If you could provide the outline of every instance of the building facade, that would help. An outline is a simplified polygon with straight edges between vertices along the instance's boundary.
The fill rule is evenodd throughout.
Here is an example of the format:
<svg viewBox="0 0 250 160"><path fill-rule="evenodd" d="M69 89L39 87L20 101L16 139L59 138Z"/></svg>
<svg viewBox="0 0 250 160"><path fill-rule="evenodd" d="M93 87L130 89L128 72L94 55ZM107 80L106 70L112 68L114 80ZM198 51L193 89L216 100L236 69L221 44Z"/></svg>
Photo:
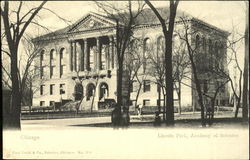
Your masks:
<svg viewBox="0 0 250 160"><path fill-rule="evenodd" d="M116 22L104 16L94 13L89 13L72 25L54 32L34 39L34 44L39 45L43 48L39 57L35 61L36 65L39 69L40 75L34 86L40 90L34 94L33 103L34 106L49 106L56 102L81 101L80 110L90 110L88 109L98 110L102 108L101 102L110 101L116 101L117 70L116 39L116 29L115 31ZM145 68L150 68L149 63L145 63L139 70L138 79L133 80L132 86L130 90L131 95L130 99L133 103L138 96L138 103L147 106L156 106L159 102L158 98L159 94L159 87L155 81L155 77L146 73ZM143 23L134 30L134 37L136 37L142 42L142 46L138 46L137 52L143 56L148 52L153 52L158 53L162 43L163 37L161 26L156 23L151 24L149 23L145 24ZM196 19L192 18L189 22L193 28L197 33L192 36L192 43L197 40L197 36L200 37L204 45L207 46L203 54L207 54L211 52L216 52L211 50L211 46L225 45L227 38L227 33L215 27ZM182 106L190 106L194 105L197 98L192 87L192 72L188 66L187 69L191 72L182 80L181 87L181 102ZM225 91L221 93L219 103L227 100L228 92L226 87ZM220 51L221 56L224 60L223 64L226 68L226 49ZM175 102L178 103L179 99L176 93L174 93ZM176 31L182 28L180 24L176 24ZM179 45L177 37L175 44L177 46ZM154 47L147 51L147 46ZM160 93L162 98L164 93ZM139 94L138 93L139 88L141 88ZM129 58L129 55L124 56Z"/></svg>

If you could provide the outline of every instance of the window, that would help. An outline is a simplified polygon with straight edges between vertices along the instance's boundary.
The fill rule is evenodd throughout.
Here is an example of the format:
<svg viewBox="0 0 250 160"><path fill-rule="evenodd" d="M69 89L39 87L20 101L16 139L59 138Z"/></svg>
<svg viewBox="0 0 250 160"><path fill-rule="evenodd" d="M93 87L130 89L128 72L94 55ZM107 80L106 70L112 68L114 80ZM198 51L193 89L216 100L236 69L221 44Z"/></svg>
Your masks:
<svg viewBox="0 0 250 160"><path fill-rule="evenodd" d="M146 92L150 91L150 81L148 80L144 80L143 83L144 88L144 92Z"/></svg>
<svg viewBox="0 0 250 160"><path fill-rule="evenodd" d="M64 72L63 72L65 64L64 66L63 62L63 57L65 53L65 49L63 47L60 51L60 78L62 76Z"/></svg>
<svg viewBox="0 0 250 160"><path fill-rule="evenodd" d="M146 72L149 61L150 51L150 39L148 38L147 37L144 41L143 47L143 51L145 60L143 64L143 68L144 74Z"/></svg>
<svg viewBox="0 0 250 160"><path fill-rule="evenodd" d="M53 60L54 58L55 50L53 48L50 53L50 60Z"/></svg>
<svg viewBox="0 0 250 160"><path fill-rule="evenodd" d="M60 84L60 94L65 94L65 84Z"/></svg>
<svg viewBox="0 0 250 160"><path fill-rule="evenodd" d="M150 106L150 100L146 99L148 100L143 100L143 106Z"/></svg>
<svg viewBox="0 0 250 160"><path fill-rule="evenodd" d="M65 52L65 48L62 48L60 51L60 59L63 59Z"/></svg>
<svg viewBox="0 0 250 160"><path fill-rule="evenodd" d="M162 36L158 38L157 46L158 50L158 52L163 53L164 53L165 47L165 41L164 36L163 38Z"/></svg>
<svg viewBox="0 0 250 160"><path fill-rule="evenodd" d="M45 101L40 101L40 106L45 106Z"/></svg>
<svg viewBox="0 0 250 160"><path fill-rule="evenodd" d="M64 74L65 66L66 65L61 65L60 68L60 77Z"/></svg>
<svg viewBox="0 0 250 160"><path fill-rule="evenodd" d="M196 45L196 49L199 49L200 45L200 38L198 34L196 37L196 42L195 40Z"/></svg>
<svg viewBox="0 0 250 160"><path fill-rule="evenodd" d="M50 95L53 95L54 93L54 86L56 85L52 84L50 86Z"/></svg>
<svg viewBox="0 0 250 160"><path fill-rule="evenodd" d="M49 104L49 106L54 106L55 105L55 101L50 101Z"/></svg>
<svg viewBox="0 0 250 160"><path fill-rule="evenodd" d="M53 48L50 53L50 77L51 79L54 73L54 69L55 65L54 67L53 62L55 51Z"/></svg>
<svg viewBox="0 0 250 160"><path fill-rule="evenodd" d="M40 79L42 79L44 75L44 66L41 67L40 75Z"/></svg>
<svg viewBox="0 0 250 160"><path fill-rule="evenodd" d="M40 55L40 60L43 61L44 60L44 56L45 52L43 49Z"/></svg>
<svg viewBox="0 0 250 160"><path fill-rule="evenodd" d="M51 66L50 69L50 78L52 78L54 74L54 70L55 66Z"/></svg>
<svg viewBox="0 0 250 160"><path fill-rule="evenodd" d="M205 54L206 52L206 40L204 36L202 39L202 47Z"/></svg>
<svg viewBox="0 0 250 160"><path fill-rule="evenodd" d="M40 95L43 95L44 93L44 89L45 85L41 85L40 88Z"/></svg>

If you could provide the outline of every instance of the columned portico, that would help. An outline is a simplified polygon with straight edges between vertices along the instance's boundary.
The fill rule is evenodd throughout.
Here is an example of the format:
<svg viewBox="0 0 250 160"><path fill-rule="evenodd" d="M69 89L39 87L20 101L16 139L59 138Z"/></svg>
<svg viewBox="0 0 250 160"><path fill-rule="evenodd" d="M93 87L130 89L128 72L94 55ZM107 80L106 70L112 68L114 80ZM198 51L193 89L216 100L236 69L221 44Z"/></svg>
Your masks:
<svg viewBox="0 0 250 160"><path fill-rule="evenodd" d="M71 71L93 71L108 70L116 68L116 50L114 46L115 41L114 40L113 36L101 36L103 37L98 37L82 39L79 39L71 41L71 59L70 63L71 67Z"/></svg>

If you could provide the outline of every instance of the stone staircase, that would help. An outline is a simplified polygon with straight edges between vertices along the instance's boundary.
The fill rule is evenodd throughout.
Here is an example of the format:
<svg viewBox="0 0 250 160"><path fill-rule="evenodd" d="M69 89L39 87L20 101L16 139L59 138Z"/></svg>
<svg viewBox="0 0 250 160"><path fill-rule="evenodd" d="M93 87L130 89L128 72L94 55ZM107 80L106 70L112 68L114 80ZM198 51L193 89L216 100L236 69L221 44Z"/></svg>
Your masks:
<svg viewBox="0 0 250 160"><path fill-rule="evenodd" d="M82 101L80 105L80 110L91 110L91 106L93 102L93 110L98 110L98 105L97 107L98 101L98 99L97 101L95 97L94 102L91 101L93 101L93 97L92 97L88 100L87 101L86 96Z"/></svg>

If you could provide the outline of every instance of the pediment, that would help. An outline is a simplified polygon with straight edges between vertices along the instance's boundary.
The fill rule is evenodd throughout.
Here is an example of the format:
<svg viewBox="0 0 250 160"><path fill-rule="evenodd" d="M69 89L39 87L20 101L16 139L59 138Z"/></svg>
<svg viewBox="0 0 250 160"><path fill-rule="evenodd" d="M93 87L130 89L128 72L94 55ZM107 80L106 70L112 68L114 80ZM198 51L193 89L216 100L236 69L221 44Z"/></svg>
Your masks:
<svg viewBox="0 0 250 160"><path fill-rule="evenodd" d="M84 31L92 30L115 26L115 23L109 19L98 15L92 14L88 14L88 15L84 17L76 23L73 26L69 31L69 32L73 32Z"/></svg>

